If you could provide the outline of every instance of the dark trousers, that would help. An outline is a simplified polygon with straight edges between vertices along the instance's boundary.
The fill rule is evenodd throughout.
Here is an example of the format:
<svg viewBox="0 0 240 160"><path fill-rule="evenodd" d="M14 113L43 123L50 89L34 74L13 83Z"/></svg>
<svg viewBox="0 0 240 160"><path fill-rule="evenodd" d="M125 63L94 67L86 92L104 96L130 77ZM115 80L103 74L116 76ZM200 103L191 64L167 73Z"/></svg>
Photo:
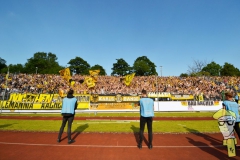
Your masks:
<svg viewBox="0 0 240 160"><path fill-rule="evenodd" d="M152 133L152 124L153 118L151 117L142 117L141 115L140 120L140 132L139 143L141 144L143 140L143 137L145 125L147 122L148 135L148 139L149 145L152 145L153 134Z"/></svg>
<svg viewBox="0 0 240 160"><path fill-rule="evenodd" d="M240 139L240 128L239 124L240 122L235 122L234 129L237 134L239 139Z"/></svg>
<svg viewBox="0 0 240 160"><path fill-rule="evenodd" d="M68 140L71 140L71 131L72 123L74 119L74 116L63 116L62 123L59 133L58 138L59 139L61 140L61 137L65 127L66 123L67 121L68 123L68 129L67 130Z"/></svg>

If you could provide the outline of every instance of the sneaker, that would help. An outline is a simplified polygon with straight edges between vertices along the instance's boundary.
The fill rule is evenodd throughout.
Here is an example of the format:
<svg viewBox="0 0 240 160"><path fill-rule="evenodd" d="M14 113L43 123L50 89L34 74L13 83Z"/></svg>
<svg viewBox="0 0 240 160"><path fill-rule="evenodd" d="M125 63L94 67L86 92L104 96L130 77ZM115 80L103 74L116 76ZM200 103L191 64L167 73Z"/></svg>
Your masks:
<svg viewBox="0 0 240 160"><path fill-rule="evenodd" d="M153 147L151 143L148 147L149 149L153 149L151 148Z"/></svg>
<svg viewBox="0 0 240 160"><path fill-rule="evenodd" d="M141 149L142 149L142 144L138 144L138 148Z"/></svg>
<svg viewBox="0 0 240 160"><path fill-rule="evenodd" d="M74 143L76 141L74 140L70 140L69 139L68 144Z"/></svg>

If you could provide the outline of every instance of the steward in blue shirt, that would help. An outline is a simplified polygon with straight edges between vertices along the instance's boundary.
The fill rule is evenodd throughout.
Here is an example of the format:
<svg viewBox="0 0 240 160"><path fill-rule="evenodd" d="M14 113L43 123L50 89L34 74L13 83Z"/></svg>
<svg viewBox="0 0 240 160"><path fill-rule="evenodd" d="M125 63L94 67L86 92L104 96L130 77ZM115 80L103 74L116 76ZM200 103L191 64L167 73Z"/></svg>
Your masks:
<svg viewBox="0 0 240 160"><path fill-rule="evenodd" d="M67 121L68 123L68 127L67 131L68 139L68 145L76 141L72 139L71 138L71 130L72 124L74 119L75 111L77 108L77 100L73 95L74 92L71 88L68 92L67 97L64 98L62 104L62 108L61 113L63 117L62 122L62 124L59 133L57 141L59 144L61 141L61 137L65 127L66 123Z"/></svg>
<svg viewBox="0 0 240 160"><path fill-rule="evenodd" d="M149 141L148 148L151 149L152 149L152 123L154 115L154 101L150 98L147 97L147 92L146 90L142 90L142 99L141 97L139 104L140 102L140 134L138 148L141 149L142 149L142 144L144 131L145 125L147 122L148 136L148 143Z"/></svg>

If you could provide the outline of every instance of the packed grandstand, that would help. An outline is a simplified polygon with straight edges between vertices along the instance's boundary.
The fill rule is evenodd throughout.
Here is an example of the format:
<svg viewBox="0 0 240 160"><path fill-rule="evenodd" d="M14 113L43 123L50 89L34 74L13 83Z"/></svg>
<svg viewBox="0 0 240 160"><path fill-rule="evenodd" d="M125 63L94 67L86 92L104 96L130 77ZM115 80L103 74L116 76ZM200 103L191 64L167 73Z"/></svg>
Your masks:
<svg viewBox="0 0 240 160"><path fill-rule="evenodd" d="M235 94L235 95L240 93L240 77L223 77L225 76L217 77L171 77L149 76L135 76L132 80L130 85L126 85L123 81L124 77L122 76L98 76L97 80L94 87L89 88L87 84L83 83L83 80L88 76L78 75L76 74L71 77L73 83L69 84L69 82L64 79L60 75L48 74L18 74L11 74L6 82L6 75L2 74L0 76L0 92L2 97L6 91L5 97L12 93L34 93L32 94L48 93L49 94L62 92L66 94L70 87L74 90L76 94L89 94L110 95L114 94L131 95L140 95L142 89L146 89L151 97L158 97L163 93L168 93L172 95L192 95L196 101L201 97L205 100L223 100L224 91L231 92Z"/></svg>

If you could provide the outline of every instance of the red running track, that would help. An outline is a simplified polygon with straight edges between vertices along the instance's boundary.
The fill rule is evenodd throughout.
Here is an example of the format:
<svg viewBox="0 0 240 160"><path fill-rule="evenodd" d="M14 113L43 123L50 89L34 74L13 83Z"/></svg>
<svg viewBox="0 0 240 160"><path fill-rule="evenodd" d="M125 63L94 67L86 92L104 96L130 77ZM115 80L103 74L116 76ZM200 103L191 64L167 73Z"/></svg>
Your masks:
<svg viewBox="0 0 240 160"><path fill-rule="evenodd" d="M153 160L226 160L230 159L227 154L227 148L222 145L222 136L220 133L210 134L154 134L153 145L153 149L149 150L147 147L147 142L143 143L143 147L140 151L137 147L137 135L133 133L126 134L96 133L73 133L72 137L77 141L71 145L67 144L66 133L63 136L64 140L60 143L56 143L57 133L21 132L0 131L0 160L28 160L32 159L53 160L66 160L64 159L80 160ZM237 156L230 158L234 160L240 159L240 148L237 148Z"/></svg>
<svg viewBox="0 0 240 160"><path fill-rule="evenodd" d="M192 134L154 134L153 141L153 149L149 150L147 147L147 143L146 138L141 150L137 149L138 135L134 133L124 134L126 133L91 133L77 132L72 134L72 138L76 140L76 142L72 144L67 144L66 133L64 133L62 143L57 143L56 141L58 133L34 132L23 132L1 131L0 132L0 160L27 160L31 159L54 160L63 160L67 159L78 160L133 160L202 160L226 160L231 159L235 160L240 159L240 148L238 145L236 150L237 156L230 158L228 156L226 147L222 145L222 140L223 138L221 133L208 134L204 133L198 134L190 133ZM45 117L13 116L0 116L0 119L9 119L48 120L61 120L61 117ZM125 120L139 120L139 118L131 117L122 118L116 117L103 118L95 117L75 117L75 120L100 119ZM173 118L155 117L154 120L209 120L212 118ZM0 130L4 127L4 124L0 124ZM146 133L144 137L148 137Z"/></svg>

